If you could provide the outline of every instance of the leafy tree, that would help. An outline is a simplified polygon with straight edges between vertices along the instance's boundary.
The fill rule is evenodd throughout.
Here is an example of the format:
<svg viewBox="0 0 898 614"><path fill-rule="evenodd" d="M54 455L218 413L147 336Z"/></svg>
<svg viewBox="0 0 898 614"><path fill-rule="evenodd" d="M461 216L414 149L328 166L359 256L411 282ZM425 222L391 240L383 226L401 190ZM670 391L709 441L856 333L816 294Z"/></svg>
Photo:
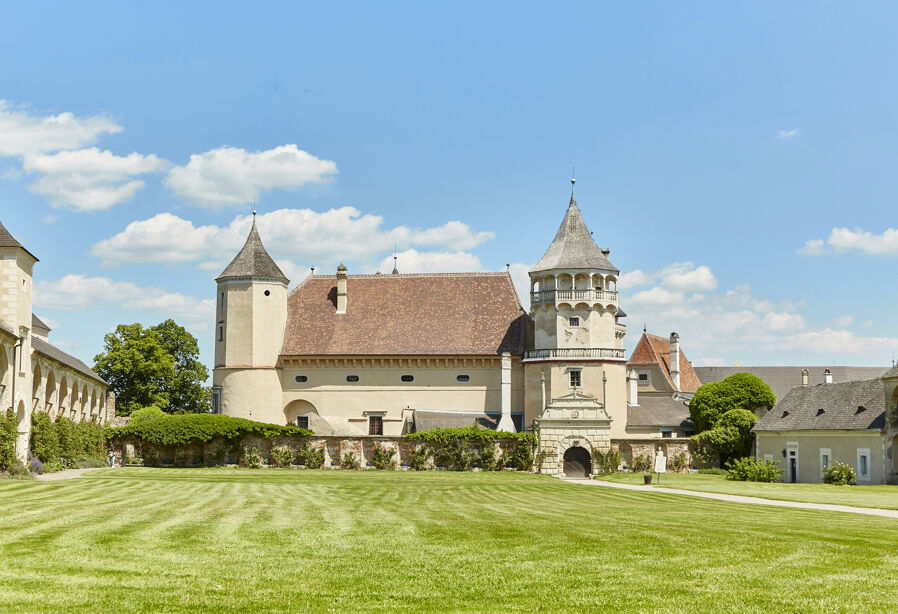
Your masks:
<svg viewBox="0 0 898 614"><path fill-rule="evenodd" d="M135 410L130 414L131 418L129 424L138 424L138 423L162 417L168 416L168 414L157 407L153 406Z"/></svg>
<svg viewBox="0 0 898 614"><path fill-rule="evenodd" d="M128 415L139 408L156 407L168 413L199 413L207 410L210 392L204 385L209 371L198 360L199 351L196 338L172 320L167 320L161 324L146 328L138 323L118 326L114 332L104 337L104 352L95 357L95 371L106 380L117 397L117 414Z"/></svg>
<svg viewBox="0 0 898 614"><path fill-rule="evenodd" d="M742 409L733 409L723 414L718 421L717 425L692 437L696 445L695 455L707 464L718 463L722 466L726 466L731 460L745 457L749 455L751 450L751 429L758 419L752 412Z"/></svg>
<svg viewBox="0 0 898 614"><path fill-rule="evenodd" d="M173 320L169 319L151 328L160 336L163 347L175 360L175 377L165 381L163 387L169 398L169 407L178 413L200 413L208 411L210 404L211 390L203 384L210 377L206 366L199 361L199 351L197 339L184 328L178 325Z"/></svg>
<svg viewBox="0 0 898 614"><path fill-rule="evenodd" d="M698 433L714 428L725 413L734 409L745 409L755 413L759 410L771 408L775 405L776 398L769 386L758 377L747 373L737 373L719 382L713 382L700 386L690 403L690 417Z"/></svg>

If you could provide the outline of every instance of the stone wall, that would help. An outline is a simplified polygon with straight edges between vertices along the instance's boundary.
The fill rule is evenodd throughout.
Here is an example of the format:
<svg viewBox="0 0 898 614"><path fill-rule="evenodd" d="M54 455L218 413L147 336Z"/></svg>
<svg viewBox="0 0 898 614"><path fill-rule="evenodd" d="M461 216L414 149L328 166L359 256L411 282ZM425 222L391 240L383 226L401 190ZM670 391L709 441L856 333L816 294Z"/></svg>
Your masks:
<svg viewBox="0 0 898 614"><path fill-rule="evenodd" d="M685 451L687 458L687 468L702 467L693 456L693 444L689 438L661 438L652 440L638 439L615 439L611 441L611 446L618 449L623 454L625 466L631 467L634 459L644 454L653 460L659 449L669 459Z"/></svg>

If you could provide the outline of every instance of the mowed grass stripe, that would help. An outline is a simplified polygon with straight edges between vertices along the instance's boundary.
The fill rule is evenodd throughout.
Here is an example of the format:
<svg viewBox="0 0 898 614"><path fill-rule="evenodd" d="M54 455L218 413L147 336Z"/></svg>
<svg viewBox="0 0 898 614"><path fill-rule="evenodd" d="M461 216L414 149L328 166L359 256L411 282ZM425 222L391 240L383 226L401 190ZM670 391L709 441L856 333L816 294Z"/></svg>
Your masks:
<svg viewBox="0 0 898 614"><path fill-rule="evenodd" d="M898 523L880 518L731 504L657 492L643 493L583 487L540 476L498 473L486 474L206 470L127 469L93 473L69 482L4 484L0 492L0 598L4 611L323 611L501 611L505 612L620 611L708 612L793 611L898 611L898 581L895 577Z"/></svg>

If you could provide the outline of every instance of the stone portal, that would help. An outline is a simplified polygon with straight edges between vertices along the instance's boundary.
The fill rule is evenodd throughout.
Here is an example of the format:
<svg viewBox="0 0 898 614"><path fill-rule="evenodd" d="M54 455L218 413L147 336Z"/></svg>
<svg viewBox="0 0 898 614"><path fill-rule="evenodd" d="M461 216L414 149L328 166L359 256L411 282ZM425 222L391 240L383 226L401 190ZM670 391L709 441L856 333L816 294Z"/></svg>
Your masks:
<svg viewBox="0 0 898 614"><path fill-rule="evenodd" d="M586 478L590 476L592 472L590 453L584 448L578 446L569 448L564 454L563 461L563 472L565 477L572 478Z"/></svg>
<svg viewBox="0 0 898 614"><path fill-rule="evenodd" d="M548 404L540 417L535 421L538 438L539 453L543 464L538 468L541 473L553 475L567 475L568 461L571 461L570 470L575 471L574 464L575 459L582 468L580 477L589 477L592 469L591 457L594 450L610 450L611 432L611 420L603 404L593 397L575 391L567 395L554 399Z"/></svg>

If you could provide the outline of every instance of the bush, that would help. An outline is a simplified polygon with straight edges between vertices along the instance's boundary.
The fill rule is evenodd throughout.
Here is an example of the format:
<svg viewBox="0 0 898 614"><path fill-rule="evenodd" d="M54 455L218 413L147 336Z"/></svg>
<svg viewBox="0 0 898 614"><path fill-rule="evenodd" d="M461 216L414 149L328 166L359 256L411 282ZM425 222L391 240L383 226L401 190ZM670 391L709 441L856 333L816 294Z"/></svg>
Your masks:
<svg viewBox="0 0 898 614"><path fill-rule="evenodd" d="M650 473L653 468L653 459L647 454L642 454L633 459L631 467L631 471L635 472Z"/></svg>
<svg viewBox="0 0 898 614"><path fill-rule="evenodd" d="M0 472L11 472L18 467L20 467L16 457L15 449L18 427L16 417L11 408L5 412L0 411Z"/></svg>
<svg viewBox="0 0 898 614"><path fill-rule="evenodd" d="M686 452L680 452L680 453L668 459L667 466L668 471L678 473L684 471L688 465L688 460Z"/></svg>
<svg viewBox="0 0 898 614"><path fill-rule="evenodd" d="M726 476L730 473L726 469L715 467L711 468L707 468L699 469L697 471L698 474L709 475L715 475Z"/></svg>
<svg viewBox="0 0 898 614"><path fill-rule="evenodd" d="M615 448L611 448L606 451L595 449L592 454L595 467L594 468L595 472L600 475L609 475L617 472L623 460L623 456L619 450Z"/></svg>
<svg viewBox="0 0 898 614"><path fill-rule="evenodd" d="M450 470L455 471L464 471L470 468L475 460L476 456L470 452L467 440L461 439L455 439L444 445L435 458L436 462Z"/></svg>
<svg viewBox="0 0 898 614"><path fill-rule="evenodd" d="M823 478L823 483L828 484L845 486L846 485L856 485L857 482L855 470L848 464L837 461L833 461L827 466Z"/></svg>
<svg viewBox="0 0 898 614"><path fill-rule="evenodd" d="M732 460L727 464L727 479L738 481L765 482L779 482L784 470L780 468L778 461L766 461L752 457L746 457Z"/></svg>
<svg viewBox="0 0 898 614"><path fill-rule="evenodd" d="M263 458L257 449L252 446L244 446L242 452L240 460L240 465L247 468L254 469L258 469L263 467Z"/></svg>
<svg viewBox="0 0 898 614"><path fill-rule="evenodd" d="M136 424L150 420L167 417L169 414L154 406L152 406L134 410L130 415L129 425Z"/></svg>
<svg viewBox="0 0 898 614"><path fill-rule="evenodd" d="M410 453L410 463L409 465L412 470L419 471L423 471L427 470L428 460L432 453L432 449L425 445L423 446L414 448Z"/></svg>
<svg viewBox="0 0 898 614"><path fill-rule="evenodd" d="M59 439L56 426L48 414L41 412L32 415L32 426L30 438L30 452L52 471L56 467L61 468L60 458L62 457Z"/></svg>
<svg viewBox="0 0 898 614"><path fill-rule="evenodd" d="M534 464L533 448L531 443L522 440L518 442L513 450L509 453L505 455L506 461L506 465L510 466L519 471L531 471Z"/></svg>
<svg viewBox="0 0 898 614"><path fill-rule="evenodd" d="M360 462L358 458L353 452L347 452L343 457L341 461L341 468L349 470L356 470L360 468Z"/></svg>
<svg viewBox="0 0 898 614"><path fill-rule="evenodd" d="M28 459L27 467L30 473L38 475L44 474L46 470L42 462L29 450L27 455Z"/></svg>
<svg viewBox="0 0 898 614"><path fill-rule="evenodd" d="M712 382L699 387L689 405L691 419L699 433L716 427L724 414L733 409L742 408L751 411L773 407L776 401L775 396L769 386L758 377L745 373L736 373L719 382Z"/></svg>
<svg viewBox="0 0 898 614"><path fill-rule="evenodd" d="M286 446L277 446L272 449L269 456L270 462L274 467L280 468L289 467L292 465L294 458L294 452Z"/></svg>
<svg viewBox="0 0 898 614"><path fill-rule="evenodd" d="M480 453L475 459L475 463L482 471L493 471L497 469L499 459L496 452L496 449L491 443L485 444Z"/></svg>
<svg viewBox="0 0 898 614"><path fill-rule="evenodd" d="M372 464L376 469L383 470L391 470L395 469L395 464L393 460L395 453L395 449L383 447L378 443L374 444L373 453Z"/></svg>
<svg viewBox="0 0 898 614"><path fill-rule="evenodd" d="M218 438L236 442L249 435L265 438L277 436L297 438L311 436L311 431L290 425L282 426L216 414L181 414L168 416L164 419L153 419L121 427L110 429L109 436L111 440L131 439L148 442L160 446L181 446L189 443L208 442Z"/></svg>
<svg viewBox="0 0 898 614"><path fill-rule="evenodd" d="M501 440L513 440L530 443L532 445L536 445L536 436L531 432L514 433L498 431L478 426L469 426L467 427L441 427L425 430L410 434L408 438L414 441L436 444L448 444L458 440L470 443L483 443Z"/></svg>
<svg viewBox="0 0 898 614"><path fill-rule="evenodd" d="M299 463L310 469L319 469L324 465L325 459L325 451L323 447L315 449L308 447L308 443L304 443L302 448L298 451L296 456Z"/></svg>

